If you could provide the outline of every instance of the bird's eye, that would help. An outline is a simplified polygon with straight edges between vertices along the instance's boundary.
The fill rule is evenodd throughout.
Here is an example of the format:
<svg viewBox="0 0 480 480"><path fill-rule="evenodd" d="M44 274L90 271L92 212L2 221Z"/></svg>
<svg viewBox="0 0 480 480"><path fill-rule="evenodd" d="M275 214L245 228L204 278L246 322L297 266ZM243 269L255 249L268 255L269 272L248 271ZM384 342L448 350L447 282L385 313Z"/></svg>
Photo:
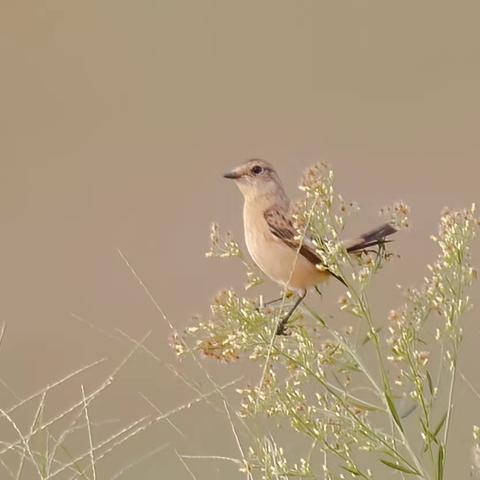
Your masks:
<svg viewBox="0 0 480 480"><path fill-rule="evenodd" d="M257 175L261 174L263 172L263 168L261 166L257 165L253 167L252 168L251 170L252 174Z"/></svg>

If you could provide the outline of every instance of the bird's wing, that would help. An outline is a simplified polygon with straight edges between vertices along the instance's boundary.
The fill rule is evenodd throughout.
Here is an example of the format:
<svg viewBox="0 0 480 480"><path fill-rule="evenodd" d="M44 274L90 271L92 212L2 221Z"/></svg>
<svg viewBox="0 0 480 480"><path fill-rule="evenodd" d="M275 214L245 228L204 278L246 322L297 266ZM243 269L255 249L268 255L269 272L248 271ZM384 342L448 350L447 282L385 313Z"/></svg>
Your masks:
<svg viewBox="0 0 480 480"><path fill-rule="evenodd" d="M315 265L323 265L322 261L319 256L315 253L314 247L311 241L307 237L303 238L301 246L298 237L298 233L289 217L277 207L271 207L264 212L264 217L271 232L274 236L283 241L286 245L295 250L298 250L301 255Z"/></svg>
<svg viewBox="0 0 480 480"><path fill-rule="evenodd" d="M286 244L286 245L295 250L301 255L313 264L327 271L344 285L346 285L343 279L328 268L328 266L323 263L320 257L316 254L314 245L308 237L304 236L301 243L299 239L297 239L298 233L289 217L277 207L274 206L268 209L264 212L264 216L271 233Z"/></svg>

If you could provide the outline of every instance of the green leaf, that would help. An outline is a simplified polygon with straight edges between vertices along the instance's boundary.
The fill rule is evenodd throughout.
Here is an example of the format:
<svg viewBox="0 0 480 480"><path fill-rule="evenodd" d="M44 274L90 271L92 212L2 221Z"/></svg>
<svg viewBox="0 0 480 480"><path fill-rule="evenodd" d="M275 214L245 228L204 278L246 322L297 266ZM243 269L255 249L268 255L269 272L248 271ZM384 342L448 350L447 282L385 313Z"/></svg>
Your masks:
<svg viewBox="0 0 480 480"><path fill-rule="evenodd" d="M419 475L419 472L403 465L399 465L392 462L386 460L380 459L381 462L387 466L391 468L402 472L407 474L414 475Z"/></svg>
<svg viewBox="0 0 480 480"><path fill-rule="evenodd" d="M420 417L420 419L421 425L422 423L423 430L427 438L426 439L425 445L424 452L428 449L432 441L438 445L439 443L437 436L441 430L445 423L447 416L447 412L446 412L433 432L429 431L424 422Z"/></svg>
<svg viewBox="0 0 480 480"><path fill-rule="evenodd" d="M430 395L432 395L433 397L434 391L433 382L429 372L427 369L426 373L428 384Z"/></svg>
<svg viewBox="0 0 480 480"><path fill-rule="evenodd" d="M443 480L444 470L444 449L442 445L440 445L438 455L437 475L437 480Z"/></svg>
<svg viewBox="0 0 480 480"><path fill-rule="evenodd" d="M402 432L403 432L403 428L399 415L397 411L394 403L389 392L385 392L385 397L390 411L393 417L395 422Z"/></svg>
<svg viewBox="0 0 480 480"><path fill-rule="evenodd" d="M412 405L401 414L401 418L404 419L406 418L412 413L416 410L417 406L414 402Z"/></svg>
<svg viewBox="0 0 480 480"><path fill-rule="evenodd" d="M446 411L438 425L435 429L433 433L434 440L437 444L438 443L437 438L436 438L439 432L440 432L444 425L447 417L447 413Z"/></svg>
<svg viewBox="0 0 480 480"><path fill-rule="evenodd" d="M341 468L347 471L353 475L356 476L360 476L361 474L357 468L352 466L352 467L345 466L341 466Z"/></svg>
<svg viewBox="0 0 480 480"><path fill-rule="evenodd" d="M433 434L430 432L422 418L419 418L420 422L422 426L422 429L425 435L425 443L424 447L423 452L426 452L429 448L432 442L433 438Z"/></svg>

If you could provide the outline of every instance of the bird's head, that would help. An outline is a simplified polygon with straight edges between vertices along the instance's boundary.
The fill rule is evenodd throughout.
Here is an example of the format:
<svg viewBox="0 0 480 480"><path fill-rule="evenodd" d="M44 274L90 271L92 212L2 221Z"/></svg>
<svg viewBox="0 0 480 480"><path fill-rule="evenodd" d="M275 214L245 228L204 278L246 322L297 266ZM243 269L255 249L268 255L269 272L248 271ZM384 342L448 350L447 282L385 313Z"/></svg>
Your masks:
<svg viewBox="0 0 480 480"><path fill-rule="evenodd" d="M255 199L263 196L274 195L278 193L283 194L283 189L279 178L274 168L269 162L259 159L251 159L236 167L230 172L223 176L228 179L233 179L242 193L245 199Z"/></svg>

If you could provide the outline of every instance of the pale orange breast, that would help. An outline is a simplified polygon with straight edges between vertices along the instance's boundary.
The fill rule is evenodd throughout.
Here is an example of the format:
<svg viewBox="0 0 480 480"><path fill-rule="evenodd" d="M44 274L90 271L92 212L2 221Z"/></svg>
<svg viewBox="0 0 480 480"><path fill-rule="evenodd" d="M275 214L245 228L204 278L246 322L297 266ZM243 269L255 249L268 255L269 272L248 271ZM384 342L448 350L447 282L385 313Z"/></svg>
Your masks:
<svg viewBox="0 0 480 480"><path fill-rule="evenodd" d="M303 290L308 289L326 280L329 276L328 272L319 270L308 260L271 233L264 219L247 215L244 217L245 223L245 238L248 250L253 260L264 273L276 282L285 287L294 290Z"/></svg>

